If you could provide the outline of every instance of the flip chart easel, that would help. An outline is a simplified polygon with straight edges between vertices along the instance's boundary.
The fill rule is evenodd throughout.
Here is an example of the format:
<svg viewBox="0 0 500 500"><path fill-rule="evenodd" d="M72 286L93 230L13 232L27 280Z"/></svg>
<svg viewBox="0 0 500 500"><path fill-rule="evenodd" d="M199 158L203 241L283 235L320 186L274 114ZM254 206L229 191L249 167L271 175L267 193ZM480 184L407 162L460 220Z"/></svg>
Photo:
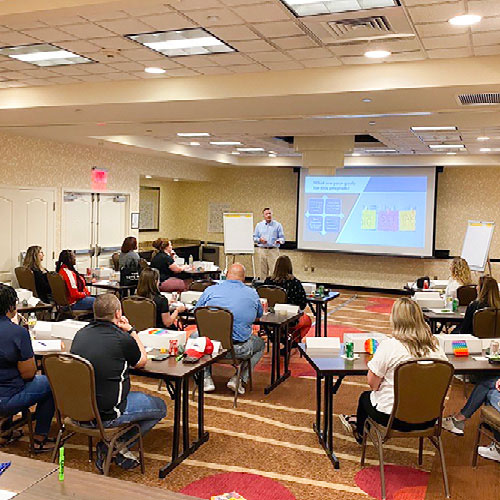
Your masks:
<svg viewBox="0 0 500 500"><path fill-rule="evenodd" d="M251 255L253 276L255 276L254 248L253 235L254 230L253 221L253 213L223 213L224 235L224 248L227 270L228 264L228 256L232 255L232 264L236 259L236 255Z"/></svg>
<svg viewBox="0 0 500 500"><path fill-rule="evenodd" d="M467 229L462 248L461 257L467 261L471 270L483 272L487 264L491 275L491 264L489 258L489 252L492 238L495 226L495 222L476 221L468 220Z"/></svg>

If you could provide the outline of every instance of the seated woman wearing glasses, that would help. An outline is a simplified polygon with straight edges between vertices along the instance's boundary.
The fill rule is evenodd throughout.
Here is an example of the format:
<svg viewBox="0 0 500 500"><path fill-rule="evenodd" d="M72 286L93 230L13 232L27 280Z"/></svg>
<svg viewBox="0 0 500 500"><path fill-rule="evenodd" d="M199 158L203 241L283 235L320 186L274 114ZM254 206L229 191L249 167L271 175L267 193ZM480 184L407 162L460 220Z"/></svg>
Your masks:
<svg viewBox="0 0 500 500"><path fill-rule="evenodd" d="M293 275L292 263L288 256L280 256L276 262L272 276L267 278L264 284L277 286L283 288L287 293L287 303L298 306L302 312L297 324L289 328L292 335L292 342L297 343L301 341L307 334L312 324L312 320L304 311L307 305L307 301L306 294L301 282Z"/></svg>
<svg viewBox="0 0 500 500"><path fill-rule="evenodd" d="M430 331L429 326L425 323L422 312L418 304L409 298L400 298L394 303L391 314L392 337L382 341L368 365L368 384L372 390L364 392L360 396L356 415L341 415L340 419L346 429L353 434L357 442L361 443L365 421L369 417L381 425L387 425L394 405L394 374L397 366L409 360L425 358L441 359L447 361L447 357ZM432 422L421 424L412 424L395 419L393 426L395 430L406 431L425 429L432 425Z"/></svg>
<svg viewBox="0 0 500 500"><path fill-rule="evenodd" d="M44 254L41 246L35 245L28 248L22 265L27 269L29 269L33 272L37 294L41 301L49 304L51 300L51 291L47 276L47 269L43 266Z"/></svg>
<svg viewBox="0 0 500 500"><path fill-rule="evenodd" d="M156 306L156 328L166 328L172 330L177 330L176 322L178 315L184 311L185 307L182 305L176 307L174 311L170 315L168 299L161 294L159 288L159 273L157 269L151 268L143 270L140 276L137 291L137 295L143 297L153 300Z"/></svg>

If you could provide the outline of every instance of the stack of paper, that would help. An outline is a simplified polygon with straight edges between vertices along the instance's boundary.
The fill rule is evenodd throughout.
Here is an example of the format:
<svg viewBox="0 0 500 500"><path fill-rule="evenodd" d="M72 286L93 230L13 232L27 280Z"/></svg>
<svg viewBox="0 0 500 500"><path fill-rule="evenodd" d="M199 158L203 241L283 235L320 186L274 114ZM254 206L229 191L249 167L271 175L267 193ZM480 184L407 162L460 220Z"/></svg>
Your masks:
<svg viewBox="0 0 500 500"><path fill-rule="evenodd" d="M274 309L276 313L283 312L285 312L291 314L298 314L299 312L299 306L288 304L275 304L275 305Z"/></svg>
<svg viewBox="0 0 500 500"><path fill-rule="evenodd" d="M308 355L312 357L328 357L335 356L339 355L341 350L340 339L337 337L306 337L306 350Z"/></svg>

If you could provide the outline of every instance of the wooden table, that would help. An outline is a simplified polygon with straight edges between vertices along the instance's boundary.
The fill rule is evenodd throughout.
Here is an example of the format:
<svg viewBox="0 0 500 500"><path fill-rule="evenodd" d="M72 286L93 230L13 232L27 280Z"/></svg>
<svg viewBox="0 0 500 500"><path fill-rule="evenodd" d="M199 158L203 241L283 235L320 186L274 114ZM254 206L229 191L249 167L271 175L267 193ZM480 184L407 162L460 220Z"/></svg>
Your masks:
<svg viewBox="0 0 500 500"><path fill-rule="evenodd" d="M16 493L21 493L43 478L57 470L56 464L39 461L6 453L0 452L0 462L11 462L10 467L4 471L0 478L0 489L10 491Z"/></svg>
<svg viewBox="0 0 500 500"><path fill-rule="evenodd" d="M465 314L466 306L460 306L457 312L438 313L428 310L423 310L424 318L428 323L430 327L433 334L440 334L445 325L456 325L461 323L464 318ZM438 328L438 323L441 325Z"/></svg>
<svg viewBox="0 0 500 500"><path fill-rule="evenodd" d="M212 271L204 270L188 270L182 271L187 274L194 280L204 279L209 278L215 280L215 279L219 279L221 274L221 269L216 269L218 270L210 270Z"/></svg>
<svg viewBox="0 0 500 500"><path fill-rule="evenodd" d="M264 393L268 394L276 387L289 377L291 373L289 369L289 359L291 347L288 334L288 328L291 323L299 319L301 313L290 313L283 310L278 312L264 314L261 318L255 320L255 324L261 325L267 330L271 337L272 349L272 357L271 376L270 385L264 388ZM281 374L280 349L280 343L282 338L283 340L285 353L283 367L283 374Z"/></svg>
<svg viewBox="0 0 500 500"><path fill-rule="evenodd" d="M333 357L312 357L308 356L305 344L299 344L299 348L306 359L316 372L316 417L313 428L317 435L319 441L336 470L340 467L339 461L334 452L333 439L333 400L345 376L367 375L368 371L367 364L371 357L367 354L360 354L359 358L354 360L343 359L340 355ZM448 360L452 363L455 369L455 374L462 374L485 373L489 375L500 374L500 364L491 364L486 361L476 361L470 356L465 358L452 356L448 356ZM324 378L323 389L321 383Z"/></svg>
<svg viewBox="0 0 500 500"><path fill-rule="evenodd" d="M91 286L95 288L100 289L111 291L119 295L120 300L125 297L128 296L131 291L135 290L137 285L120 285L120 283L115 281L110 281L107 283L102 283L98 281L94 282L86 279L86 285Z"/></svg>
<svg viewBox="0 0 500 500"><path fill-rule="evenodd" d="M160 469L158 477L163 478L209 439L209 433L204 430L204 369L226 355L227 350L222 350L216 355L205 355L197 364L185 364L175 361L174 356L159 362L149 360L143 369L131 369L130 374L164 380L168 391L174 402L174 417L173 438L171 460ZM189 382L190 377L194 378L198 391L197 438L191 443L189 428ZM179 452L182 425L182 453Z"/></svg>
<svg viewBox="0 0 500 500"><path fill-rule="evenodd" d="M327 337L327 314L328 302L329 302L335 299L340 295L339 292L329 292L322 296L308 296L307 301L309 305L315 316L315 337L321 337L321 332L322 318L324 315L324 336Z"/></svg>
<svg viewBox="0 0 500 500"><path fill-rule="evenodd" d="M33 306L29 306L29 305L24 306L20 304L17 307L17 312L21 314L28 314L32 312L36 312L34 313L45 311L52 311L53 307L51 304L47 304L40 301L37 305Z"/></svg>
<svg viewBox="0 0 500 500"><path fill-rule="evenodd" d="M4 453L0 453L0 460L4 462L11 461L12 465L0 477L0 488L18 493L15 498L22 500L41 500L45 499L58 500L68 499L75 500L94 500L100 496L105 496L107 500L122 500L126 498L147 498L151 500L196 500L195 497L188 496L162 489L150 487L146 485L90 473L66 467L63 481L58 480L58 469L55 465L28 458Z"/></svg>

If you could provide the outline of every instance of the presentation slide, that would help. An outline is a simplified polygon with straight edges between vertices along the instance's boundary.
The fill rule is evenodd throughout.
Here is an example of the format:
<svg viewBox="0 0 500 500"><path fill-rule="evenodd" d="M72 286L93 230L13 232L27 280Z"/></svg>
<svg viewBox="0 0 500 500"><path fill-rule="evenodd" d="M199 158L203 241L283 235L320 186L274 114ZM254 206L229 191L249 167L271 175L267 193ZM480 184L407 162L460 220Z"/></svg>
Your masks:
<svg viewBox="0 0 500 500"><path fill-rule="evenodd" d="M435 168L389 169L337 169L337 176L317 176L309 175L307 169L302 169L298 213L298 248L306 250L327 250L366 253L392 254L422 256L431 256L433 251L433 233L435 202Z"/></svg>

